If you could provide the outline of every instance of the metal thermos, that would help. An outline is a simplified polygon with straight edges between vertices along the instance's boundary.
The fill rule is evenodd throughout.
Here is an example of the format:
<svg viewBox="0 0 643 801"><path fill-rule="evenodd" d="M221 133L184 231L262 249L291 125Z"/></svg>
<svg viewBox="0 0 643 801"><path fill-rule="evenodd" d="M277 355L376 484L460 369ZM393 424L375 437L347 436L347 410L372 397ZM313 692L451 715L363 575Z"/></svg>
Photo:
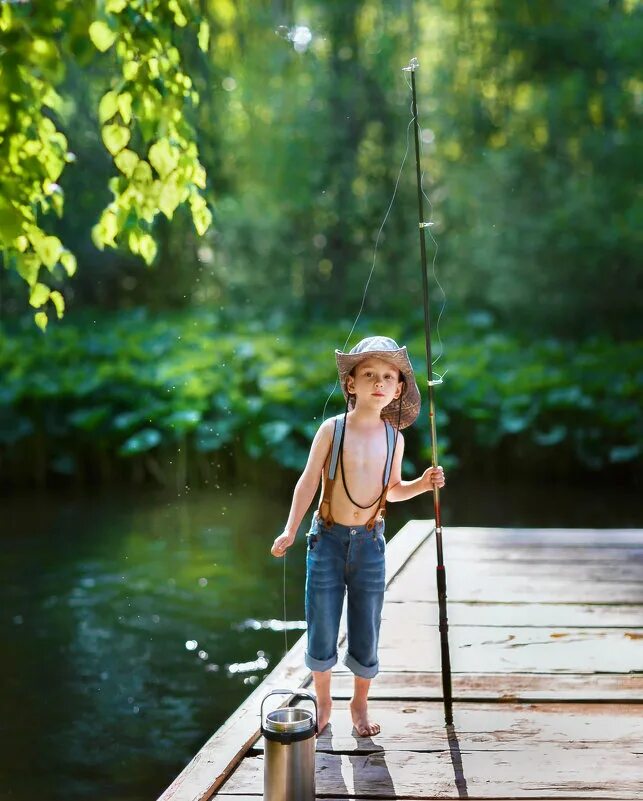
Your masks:
<svg viewBox="0 0 643 801"><path fill-rule="evenodd" d="M272 690L263 700L261 706L261 732L264 737L264 801L315 801L315 753L318 715L316 700L312 694L302 690L293 693L289 690ZM266 699L275 694L292 695L287 706L271 711L264 719L263 709ZM311 711L299 708L293 708L292 704L301 699L312 701L315 708L314 720Z"/></svg>

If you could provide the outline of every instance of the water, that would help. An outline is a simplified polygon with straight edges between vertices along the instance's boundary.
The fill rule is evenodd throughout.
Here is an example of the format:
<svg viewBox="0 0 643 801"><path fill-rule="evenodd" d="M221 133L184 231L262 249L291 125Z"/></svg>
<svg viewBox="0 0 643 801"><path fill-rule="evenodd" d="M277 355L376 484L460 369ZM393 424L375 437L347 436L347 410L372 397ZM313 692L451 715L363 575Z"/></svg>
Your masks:
<svg viewBox="0 0 643 801"><path fill-rule="evenodd" d="M145 801L156 798L211 735L282 657L284 650L282 583L282 562L269 556L269 547L288 513L290 480L282 493L263 493L257 488L188 492L179 497L151 491L93 495L35 494L3 500L1 576L3 659L0 663L0 693L5 711L0 737L0 767L4 798L21 801L34 798L109 801ZM445 536L450 525L641 526L643 521L636 491L592 484L577 488L455 480L442 495ZM305 543L301 534L287 559L287 609L290 622L289 646L302 634ZM425 496L402 504L389 504L388 536L410 518L431 516L432 501Z"/></svg>

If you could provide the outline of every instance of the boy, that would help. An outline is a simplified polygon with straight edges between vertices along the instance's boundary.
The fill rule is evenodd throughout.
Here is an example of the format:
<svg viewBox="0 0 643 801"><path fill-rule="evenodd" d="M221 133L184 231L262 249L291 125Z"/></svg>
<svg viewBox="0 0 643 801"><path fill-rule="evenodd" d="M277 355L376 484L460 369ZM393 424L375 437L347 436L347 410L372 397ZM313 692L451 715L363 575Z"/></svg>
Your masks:
<svg viewBox="0 0 643 801"><path fill-rule="evenodd" d="M369 720L367 705L369 685L379 669L377 649L385 583L383 520L386 500L401 501L445 484L442 467L430 468L414 481L403 481L400 474L405 441L399 431L411 424L420 412L421 399L406 349L388 337L368 337L347 353L335 351L339 377L346 401L345 413L324 422L314 437L306 467L295 488L290 513L284 532L275 539L270 553L281 558L291 544L322 478L322 496L308 536L306 591L306 617L309 632L305 663L312 670L318 707L320 733L329 721L332 705L330 687L331 669L337 660L337 638L344 596L347 589L348 648L344 662L354 674L354 693L349 707L358 736L371 736L379 733L380 725Z"/></svg>

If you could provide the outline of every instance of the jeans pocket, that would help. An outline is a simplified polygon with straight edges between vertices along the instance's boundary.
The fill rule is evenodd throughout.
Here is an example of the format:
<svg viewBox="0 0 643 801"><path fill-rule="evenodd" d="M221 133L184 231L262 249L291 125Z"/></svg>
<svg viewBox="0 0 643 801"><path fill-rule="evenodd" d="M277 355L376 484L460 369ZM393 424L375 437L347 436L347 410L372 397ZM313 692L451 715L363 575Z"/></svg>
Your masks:
<svg viewBox="0 0 643 801"><path fill-rule="evenodd" d="M307 539L307 550L312 551L317 543L318 539L318 535L313 529L306 535Z"/></svg>

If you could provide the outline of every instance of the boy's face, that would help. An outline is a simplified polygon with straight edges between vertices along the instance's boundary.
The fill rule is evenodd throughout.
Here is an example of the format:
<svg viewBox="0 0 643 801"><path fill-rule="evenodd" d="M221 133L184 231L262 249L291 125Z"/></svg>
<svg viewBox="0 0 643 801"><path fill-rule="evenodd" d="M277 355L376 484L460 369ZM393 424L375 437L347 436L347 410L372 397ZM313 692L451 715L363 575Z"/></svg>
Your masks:
<svg viewBox="0 0 643 801"><path fill-rule="evenodd" d="M377 406L381 409L400 396L403 386L399 370L393 365L379 358L367 358L356 366L347 378L347 391L359 398L360 403L365 402L369 405Z"/></svg>

